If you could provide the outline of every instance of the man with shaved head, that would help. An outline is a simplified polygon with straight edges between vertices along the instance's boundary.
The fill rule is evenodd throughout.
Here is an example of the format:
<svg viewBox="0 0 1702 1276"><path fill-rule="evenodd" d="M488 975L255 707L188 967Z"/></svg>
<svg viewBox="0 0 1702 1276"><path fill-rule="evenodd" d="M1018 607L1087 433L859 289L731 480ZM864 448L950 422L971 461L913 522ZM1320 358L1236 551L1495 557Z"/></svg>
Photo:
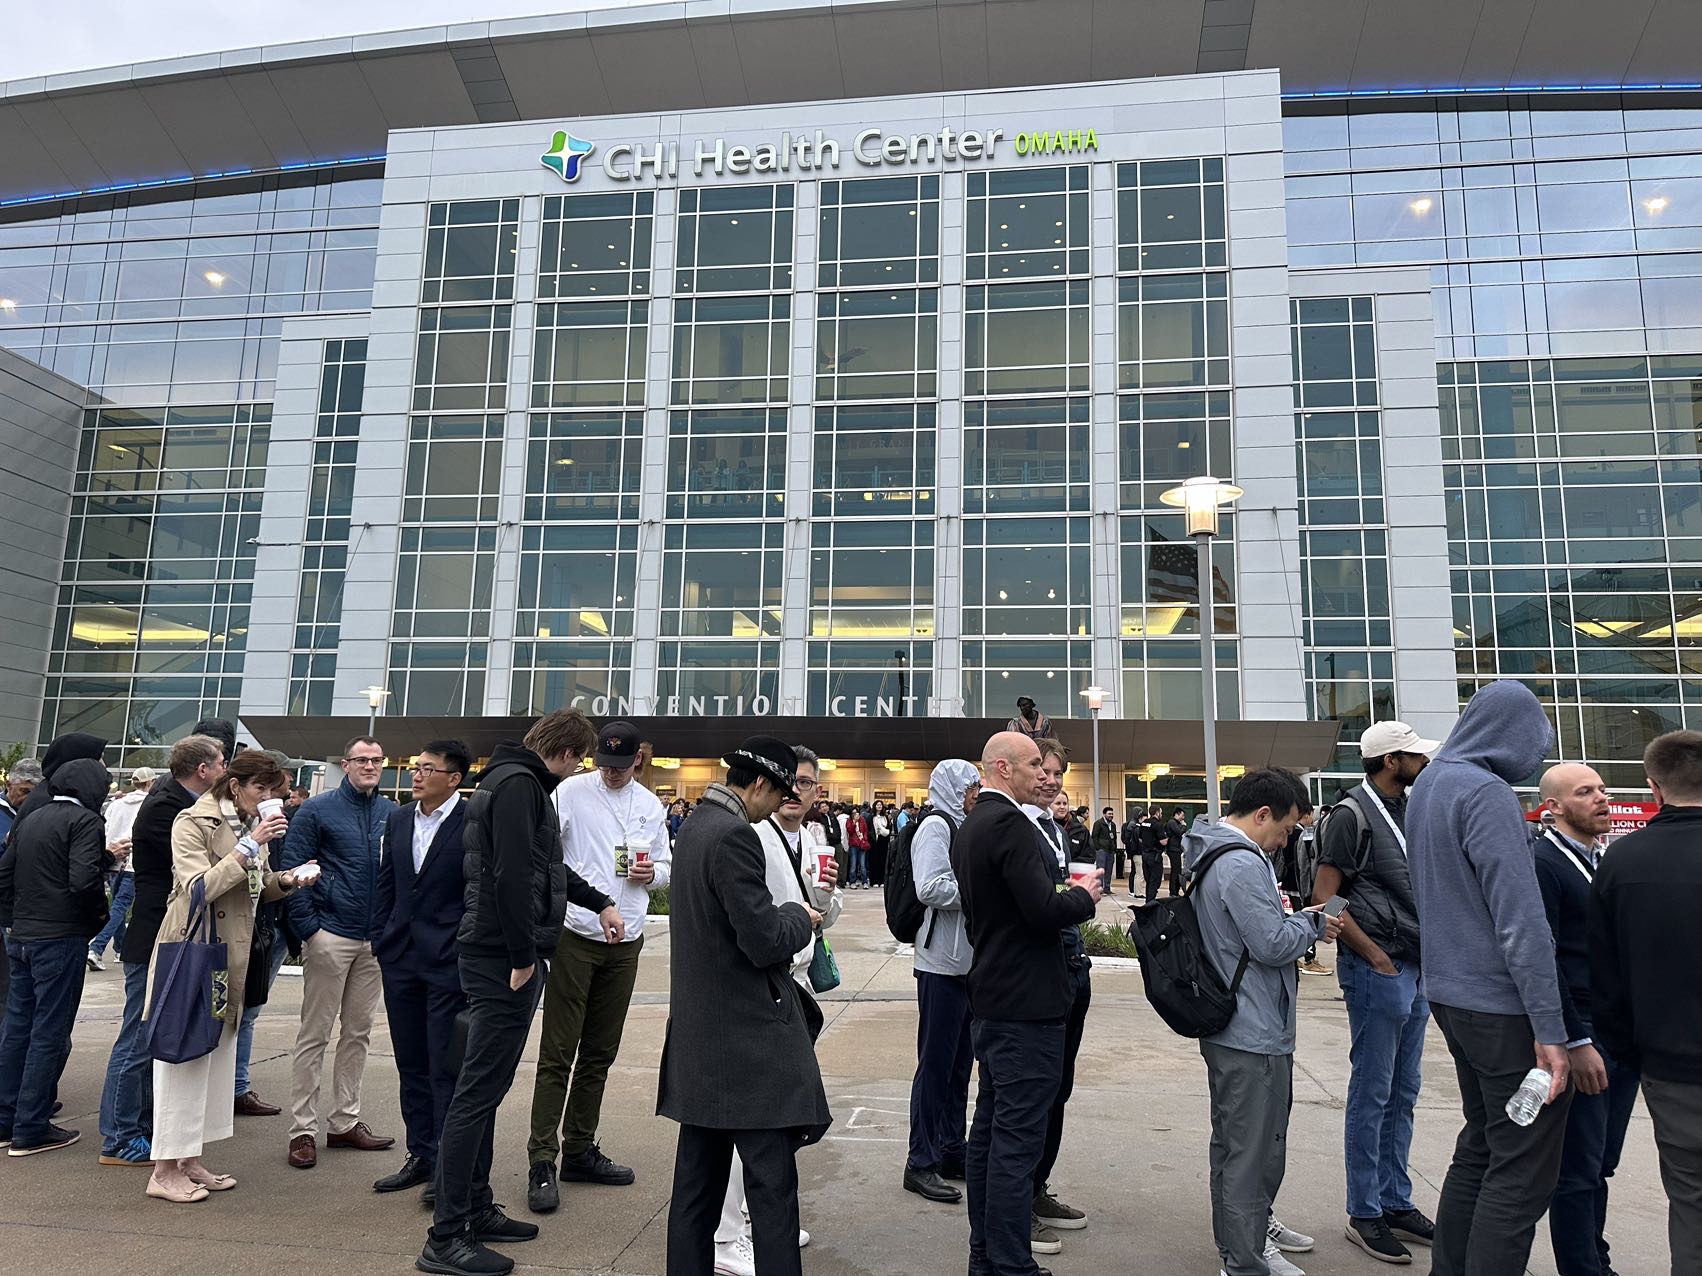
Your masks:
<svg viewBox="0 0 1702 1276"><path fill-rule="evenodd" d="M955 838L950 853L973 957L967 978L973 1049L979 1065L979 1086L966 1157L971 1272L1011 1276L1031 1276L1038 1271L1031 1252L1034 1177L1044 1151L1050 1113L1063 1076L1066 1024L1075 996L1060 928L1092 919L1102 888L1095 870L1085 884L1060 889L1036 842L1035 826L1020 808L1048 795L1039 744L1018 732L1002 732L989 739L982 758L984 777L980 796Z"/></svg>
<svg viewBox="0 0 1702 1276"><path fill-rule="evenodd" d="M1589 901L1603 837L1611 827L1609 795L1601 776L1585 764L1563 763L1546 770L1541 781L1542 810L1553 818L1535 844L1536 872L1554 939L1555 955L1571 1068L1579 1089L1568 1112L1559 1178L1550 1203L1549 1228L1559 1276L1608 1276L1612 1271L1604 1230L1609 1179L1618 1163L1639 1087L1636 1071L1605 1051L1594 1038L1588 934Z"/></svg>

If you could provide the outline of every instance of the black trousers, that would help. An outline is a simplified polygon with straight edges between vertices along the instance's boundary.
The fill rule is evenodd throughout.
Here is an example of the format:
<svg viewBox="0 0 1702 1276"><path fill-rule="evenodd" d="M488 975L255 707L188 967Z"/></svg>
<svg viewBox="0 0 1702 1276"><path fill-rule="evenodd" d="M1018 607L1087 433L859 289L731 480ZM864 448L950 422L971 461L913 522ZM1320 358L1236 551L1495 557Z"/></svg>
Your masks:
<svg viewBox="0 0 1702 1276"><path fill-rule="evenodd" d="M1063 1070L1065 1021L1034 1022L975 1020L972 1029L976 1058L980 1065L979 1086L966 1159L971 1276L1033 1276L1038 1270L1030 1248L1035 1169L1043 1153L1049 1116Z"/></svg>
<svg viewBox="0 0 1702 1276"><path fill-rule="evenodd" d="M918 1003L917 1046L918 1061L910 1098L910 1128L907 1168L914 1170L937 1170L947 1163L963 1163L965 1156L968 1087L975 1061L971 1040L971 1017L965 977L915 971Z"/></svg>
<svg viewBox="0 0 1702 1276"><path fill-rule="evenodd" d="M1145 890L1144 896L1147 903L1155 900L1164 875L1164 858L1162 853L1149 853L1143 852L1140 857ZM1133 884L1131 880L1131 895L1133 892Z"/></svg>
<svg viewBox="0 0 1702 1276"><path fill-rule="evenodd" d="M1181 875L1182 853L1179 849L1165 852L1169 865L1169 890L1172 897L1180 895L1182 888Z"/></svg>
<svg viewBox="0 0 1702 1276"><path fill-rule="evenodd" d="M399 1079L399 1095L409 1154L433 1161L456 1082L453 1043L456 1017L467 1001L459 983L445 980L437 974L401 965L382 965L381 974L385 1006Z"/></svg>
<svg viewBox="0 0 1702 1276"><path fill-rule="evenodd" d="M430 1236L445 1241L466 1227L473 1216L493 1202L489 1180L497 1109L511 1087L547 973L543 961L536 963L531 980L519 991L510 990L508 957L461 954L459 961L461 985L467 1000L468 1018L465 1052L439 1141L435 1178L436 1200ZM721 1180L723 1192L727 1170L724 1166Z"/></svg>
<svg viewBox="0 0 1702 1276"><path fill-rule="evenodd" d="M1065 1036L1060 1085L1051 1107L1041 1158L1034 1175L1034 1192L1037 1196L1045 1187L1058 1156L1061 1145L1065 1107L1073 1092L1075 1065L1084 1033L1085 1021L1091 1000L1090 968L1084 964L1070 970L1074 991L1074 998L1070 1012L1065 1022Z"/></svg>
<svg viewBox="0 0 1702 1276"><path fill-rule="evenodd" d="M714 1235L720 1217L735 1147L742 1161L756 1268L768 1276L801 1276L803 1269L799 1243L798 1181L795 1158L796 1140L792 1131L782 1129L732 1130L681 1124L668 1222L666 1276L710 1276L714 1269Z"/></svg>
<svg viewBox="0 0 1702 1276"><path fill-rule="evenodd" d="M1549 1230L1559 1276L1600 1276L1612 1270L1608 1244L1604 1233L1608 1203L1608 1182L1618 1165L1638 1092L1639 1079L1635 1070L1620 1064L1602 1051L1610 1083L1606 1092L1595 1095L1574 1094L1567 1119L1559 1177L1549 1211Z"/></svg>
<svg viewBox="0 0 1702 1276"><path fill-rule="evenodd" d="M1509 1118L1504 1108L1534 1064L1534 1037L1527 1017L1473 1011L1432 1003L1432 1011L1443 1032L1455 1064L1465 1119L1441 1193L1432 1258L1432 1276L1500 1276L1525 1271L1538 1222L1547 1209L1558 1179L1572 1090L1542 1109L1529 1127L1520 1127Z"/></svg>

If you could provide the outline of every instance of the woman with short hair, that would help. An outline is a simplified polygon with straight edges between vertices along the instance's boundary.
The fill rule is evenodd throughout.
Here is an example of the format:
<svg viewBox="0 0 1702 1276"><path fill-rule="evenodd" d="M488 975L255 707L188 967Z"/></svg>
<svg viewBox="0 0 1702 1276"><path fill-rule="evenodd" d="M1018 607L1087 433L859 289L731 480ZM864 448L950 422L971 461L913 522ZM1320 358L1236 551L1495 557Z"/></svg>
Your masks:
<svg viewBox="0 0 1702 1276"><path fill-rule="evenodd" d="M262 818L258 808L289 780L273 758L255 749L234 757L222 779L174 819L172 830L173 885L150 967L148 984L150 1005L159 972L161 944L189 939L192 886L203 882L206 906L228 951L228 996L219 1043L210 1054L179 1064L154 1061L153 1171L146 1189L149 1196L177 1203L191 1203L236 1186L233 1176L210 1172L200 1160L204 1143L231 1137L234 1125L233 1093L237 1042L257 904L279 900L318 871L305 865L285 874L270 870L266 856L267 843L283 836L287 823L280 809Z"/></svg>

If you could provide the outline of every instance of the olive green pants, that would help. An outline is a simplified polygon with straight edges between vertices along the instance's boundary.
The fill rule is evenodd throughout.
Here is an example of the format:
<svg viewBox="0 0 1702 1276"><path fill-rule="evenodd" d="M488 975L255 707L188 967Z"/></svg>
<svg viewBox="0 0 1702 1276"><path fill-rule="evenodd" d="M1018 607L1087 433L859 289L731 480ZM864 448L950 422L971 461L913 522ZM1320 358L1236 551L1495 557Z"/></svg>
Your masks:
<svg viewBox="0 0 1702 1276"><path fill-rule="evenodd" d="M617 944L589 940L571 931L564 931L552 963L543 999L543 1015L528 1148L528 1162L554 1161L560 1153L579 1155L594 1143L607 1076L618 1052L635 983L643 938Z"/></svg>

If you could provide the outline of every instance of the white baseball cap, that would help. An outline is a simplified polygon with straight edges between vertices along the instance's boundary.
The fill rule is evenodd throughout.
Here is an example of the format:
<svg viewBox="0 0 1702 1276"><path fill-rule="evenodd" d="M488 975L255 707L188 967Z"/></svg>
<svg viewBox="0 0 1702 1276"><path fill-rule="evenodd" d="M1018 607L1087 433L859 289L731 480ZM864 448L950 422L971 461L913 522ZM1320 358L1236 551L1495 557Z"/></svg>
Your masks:
<svg viewBox="0 0 1702 1276"><path fill-rule="evenodd" d="M1367 758L1384 756L1393 753L1408 753L1429 756L1440 748L1440 741L1422 739L1407 723L1396 721L1376 722L1361 735L1360 745L1362 756Z"/></svg>

